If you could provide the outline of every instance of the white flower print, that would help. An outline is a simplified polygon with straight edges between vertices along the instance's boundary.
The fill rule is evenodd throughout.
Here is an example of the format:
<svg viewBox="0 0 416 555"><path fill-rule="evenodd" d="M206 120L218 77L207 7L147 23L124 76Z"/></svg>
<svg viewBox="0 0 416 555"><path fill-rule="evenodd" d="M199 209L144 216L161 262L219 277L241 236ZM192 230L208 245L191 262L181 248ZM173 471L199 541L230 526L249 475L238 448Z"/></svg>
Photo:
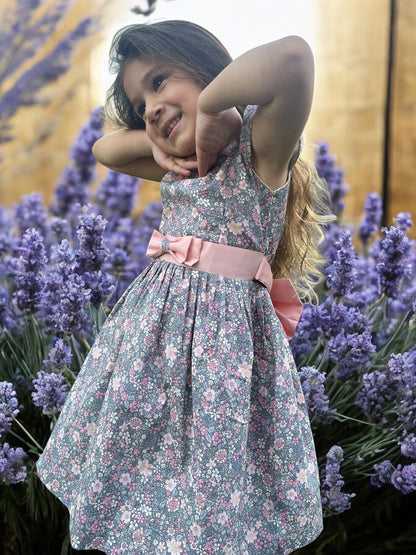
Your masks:
<svg viewBox="0 0 416 555"><path fill-rule="evenodd" d="M231 498L232 505L235 507L238 507L240 502L241 494L241 492L237 490L236 490L232 493Z"/></svg>
<svg viewBox="0 0 416 555"><path fill-rule="evenodd" d="M72 467L72 470L73 474L77 475L80 474L81 470L80 464L74 463Z"/></svg>
<svg viewBox="0 0 416 555"><path fill-rule="evenodd" d="M87 424L86 429L87 434L91 436L94 434L96 428L96 424L93 422L91 422Z"/></svg>
<svg viewBox="0 0 416 555"><path fill-rule="evenodd" d="M301 469L297 474L297 478L300 483L302 484L306 483L308 478L308 474L306 469Z"/></svg>
<svg viewBox="0 0 416 555"><path fill-rule="evenodd" d="M165 351L166 357L167 358L171 361L173 361L176 359L177 355L177 348L172 344L168 344L166 347Z"/></svg>
<svg viewBox="0 0 416 555"><path fill-rule="evenodd" d="M258 533L257 530L253 529L251 529L247 532L246 537L246 541L249 543L253 543L257 538Z"/></svg>
<svg viewBox="0 0 416 555"><path fill-rule="evenodd" d="M183 552L182 547L182 545L180 541L173 539L167 542L167 548L169 553L172 554L176 554L181 553Z"/></svg>
<svg viewBox="0 0 416 555"><path fill-rule="evenodd" d="M244 378L248 378L251 376L252 370L252 365L247 361L243 361L240 365L238 369L239 369L239 371Z"/></svg>
<svg viewBox="0 0 416 555"><path fill-rule="evenodd" d="M226 512L223 512L218 515L218 522L223 525L224 524L228 521L228 516Z"/></svg>
<svg viewBox="0 0 416 555"><path fill-rule="evenodd" d="M130 520L131 519L131 515L130 511L126 510L125 509L122 513L121 517L121 521L127 524Z"/></svg>
<svg viewBox="0 0 416 555"><path fill-rule="evenodd" d="M91 488L94 493L99 493L101 492L103 488L103 484L101 481L97 480L96 480L91 484Z"/></svg>
<svg viewBox="0 0 416 555"><path fill-rule="evenodd" d="M198 357L200 357L202 355L203 351L203 347L200 345L199 345L193 349L193 354Z"/></svg>
<svg viewBox="0 0 416 555"><path fill-rule="evenodd" d="M231 221L226 225L231 233L235 235L240 235L243 231L243 226L241 222Z"/></svg>

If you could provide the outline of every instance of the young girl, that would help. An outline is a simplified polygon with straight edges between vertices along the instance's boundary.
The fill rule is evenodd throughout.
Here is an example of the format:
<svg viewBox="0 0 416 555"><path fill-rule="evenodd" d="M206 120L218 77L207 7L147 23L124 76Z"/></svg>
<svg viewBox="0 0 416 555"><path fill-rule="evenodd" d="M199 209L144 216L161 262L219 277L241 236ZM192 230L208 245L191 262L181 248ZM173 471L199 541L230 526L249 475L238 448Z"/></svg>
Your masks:
<svg viewBox="0 0 416 555"><path fill-rule="evenodd" d="M114 39L111 54L118 75L109 93L108 106L124 128L106 135L93 146L96 158L110 168L147 179L160 180L164 208L160 230L154 232L147 254L155 259L132 284L112 311L88 356L37 467L48 488L64 502L71 514L71 542L78 549L98 549L110 554L287 554L313 540L322 529L318 471L309 420L288 340L293 334L302 307L289 278L304 298L311 298L320 258L316 248L323 220L324 189L312 182L304 164L298 160L301 134L310 110L313 85L313 59L309 48L301 38L289 37L261 46L232 61L225 49L208 31L188 22L169 21L146 25L133 25L121 30ZM272 274L285 279L272 281Z"/></svg>

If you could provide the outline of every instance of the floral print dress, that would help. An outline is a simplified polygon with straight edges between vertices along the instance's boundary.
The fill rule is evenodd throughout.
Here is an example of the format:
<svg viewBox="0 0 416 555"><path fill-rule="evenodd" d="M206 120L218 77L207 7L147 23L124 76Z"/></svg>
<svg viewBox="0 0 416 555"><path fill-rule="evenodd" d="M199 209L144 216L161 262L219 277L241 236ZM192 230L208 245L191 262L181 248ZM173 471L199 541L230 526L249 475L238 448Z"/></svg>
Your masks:
<svg viewBox="0 0 416 555"><path fill-rule="evenodd" d="M307 411L288 340L274 311L268 290L259 282L239 280L191 269L162 260L154 260L130 286L107 319L82 368L37 467L41 480L70 509L71 542L76 549L97 549L109 554L197 554L204 555L285 554L313 540L323 529L317 464ZM208 176L178 180L177 174L169 173L160 184L164 208L160 232L174 236L194 235L209 241L263 252L271 262L281 235L290 180L274 193L256 176L251 167L251 123L256 107L246 108L240 141L227 147Z"/></svg>

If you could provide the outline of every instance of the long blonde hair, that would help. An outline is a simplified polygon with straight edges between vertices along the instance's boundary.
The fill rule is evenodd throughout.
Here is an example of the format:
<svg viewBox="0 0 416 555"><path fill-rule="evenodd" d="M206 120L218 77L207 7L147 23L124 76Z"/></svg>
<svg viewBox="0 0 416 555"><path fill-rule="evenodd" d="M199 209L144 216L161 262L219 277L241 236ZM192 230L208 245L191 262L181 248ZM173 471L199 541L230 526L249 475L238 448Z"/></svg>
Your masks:
<svg viewBox="0 0 416 555"><path fill-rule="evenodd" d="M324 277L321 271L325 261L319 250L319 245L324 238L323 227L336 218L330 211L330 198L325 180L321 179L313 166L302 159L298 159L293 168L290 186L283 232L274 258L271 265L274 278L290 278L302 301L316 303L318 299L315 289L317 285Z"/></svg>

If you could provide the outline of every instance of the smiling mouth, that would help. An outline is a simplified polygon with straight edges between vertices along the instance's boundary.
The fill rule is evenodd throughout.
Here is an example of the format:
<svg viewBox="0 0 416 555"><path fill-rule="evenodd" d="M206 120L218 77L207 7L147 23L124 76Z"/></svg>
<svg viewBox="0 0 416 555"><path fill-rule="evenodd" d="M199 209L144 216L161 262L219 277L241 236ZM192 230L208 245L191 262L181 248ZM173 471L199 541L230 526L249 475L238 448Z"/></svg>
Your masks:
<svg viewBox="0 0 416 555"><path fill-rule="evenodd" d="M165 131L166 138L167 137L169 137L171 133L174 128L178 123L181 119L182 115L178 115L168 126Z"/></svg>

